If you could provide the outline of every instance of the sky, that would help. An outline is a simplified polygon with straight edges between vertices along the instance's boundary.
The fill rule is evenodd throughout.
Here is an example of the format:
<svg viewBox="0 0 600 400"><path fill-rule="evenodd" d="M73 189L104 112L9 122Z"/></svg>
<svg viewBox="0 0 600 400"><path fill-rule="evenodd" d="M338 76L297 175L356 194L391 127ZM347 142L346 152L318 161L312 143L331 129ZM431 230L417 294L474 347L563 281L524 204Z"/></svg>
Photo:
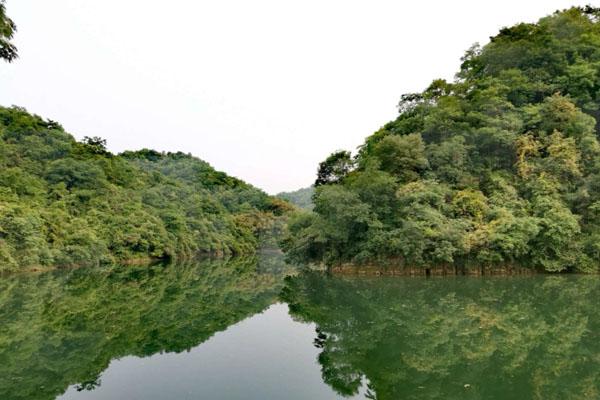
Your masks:
<svg viewBox="0 0 600 400"><path fill-rule="evenodd" d="M397 103L402 93L421 91L435 78L452 79L460 64L460 57L475 41L484 44L501 28L520 22L532 22L556 10L591 2L551 0L455 1L251 0L164 0L6 0L7 14L17 23L18 31L14 41L21 57L11 64L0 64L0 106L18 105L43 117L58 121L75 137L102 136L112 152L145 148L191 153L221 170L240 178L272 194L308 186L314 181L318 164L336 149L356 150L366 137L397 116Z"/></svg>

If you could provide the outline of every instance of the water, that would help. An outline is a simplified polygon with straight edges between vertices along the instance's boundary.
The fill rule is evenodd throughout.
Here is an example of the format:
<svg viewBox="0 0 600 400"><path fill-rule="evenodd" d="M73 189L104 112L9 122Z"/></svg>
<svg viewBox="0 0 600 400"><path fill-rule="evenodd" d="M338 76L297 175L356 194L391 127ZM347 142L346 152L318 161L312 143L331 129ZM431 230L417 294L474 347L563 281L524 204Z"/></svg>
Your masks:
<svg viewBox="0 0 600 400"><path fill-rule="evenodd" d="M0 399L327 399L346 398L397 399L600 399L600 281L599 277L571 276L418 278L400 277L370 278L329 277L323 274L306 272L283 280L292 271L277 258L172 264L168 266L95 268L0 277Z"/></svg>

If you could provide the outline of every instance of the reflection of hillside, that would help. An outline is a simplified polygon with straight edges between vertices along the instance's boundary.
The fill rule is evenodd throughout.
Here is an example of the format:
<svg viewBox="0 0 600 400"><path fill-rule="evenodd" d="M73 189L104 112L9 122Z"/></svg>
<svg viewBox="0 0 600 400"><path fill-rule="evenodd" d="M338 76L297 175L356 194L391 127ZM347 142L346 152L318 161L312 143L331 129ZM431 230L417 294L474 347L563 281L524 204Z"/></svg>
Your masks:
<svg viewBox="0 0 600 400"><path fill-rule="evenodd" d="M70 384L81 383L92 387L101 372L106 368L112 359L130 355L145 356L160 352L179 352L190 349L232 324L262 310L274 301L281 287L279 278L273 274L257 273L257 259L210 261L177 265L145 267L117 267L109 269L81 269L34 275L5 276L0 283L0 399L52 399L64 391Z"/></svg>
<svg viewBox="0 0 600 400"><path fill-rule="evenodd" d="M315 344L323 349L319 357L324 380L341 394L355 393L363 376L368 379L370 389L376 399L460 399L467 398L504 399L582 399L600 398L600 314L597 309L597 302L600 297L600 281L595 277L520 277L485 279L422 279L418 278L378 279L328 277L320 274L308 273L288 280L282 294L294 316L304 321L314 321L318 326Z"/></svg>

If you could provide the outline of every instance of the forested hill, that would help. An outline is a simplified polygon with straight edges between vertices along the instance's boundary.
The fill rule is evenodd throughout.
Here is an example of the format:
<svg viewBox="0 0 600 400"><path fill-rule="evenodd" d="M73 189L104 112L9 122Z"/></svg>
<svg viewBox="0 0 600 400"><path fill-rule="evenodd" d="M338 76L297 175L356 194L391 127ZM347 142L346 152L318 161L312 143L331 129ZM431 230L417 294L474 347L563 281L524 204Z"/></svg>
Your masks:
<svg viewBox="0 0 600 400"><path fill-rule="evenodd" d="M261 230L269 228L274 216L286 211L291 206L239 180L217 171L204 161L182 153L160 153L149 149L115 155L106 150L104 141L99 138L86 138L79 143L57 123L30 114L23 109L0 107L0 271L36 266L93 264L152 257L186 256L198 253L225 254L253 253L257 245L257 235Z"/></svg>
<svg viewBox="0 0 600 400"><path fill-rule="evenodd" d="M314 206L312 201L312 197L314 194L314 186L303 188L294 191L288 192L282 192L276 195L276 197L280 198L302 209L308 210L312 210Z"/></svg>
<svg viewBox="0 0 600 400"><path fill-rule="evenodd" d="M600 10L587 7L557 12L534 23L522 23L502 30L483 47L474 46L467 51L454 81L436 80L423 92L403 95L399 104L399 116L366 139L356 156L344 151L333 154L319 166L314 213L301 214L291 223L285 246L290 257L302 261L334 263L368 263L388 261L395 265L426 268L436 266L488 267L517 265L549 271L597 271L600 264L600 150L597 118L600 114Z"/></svg>

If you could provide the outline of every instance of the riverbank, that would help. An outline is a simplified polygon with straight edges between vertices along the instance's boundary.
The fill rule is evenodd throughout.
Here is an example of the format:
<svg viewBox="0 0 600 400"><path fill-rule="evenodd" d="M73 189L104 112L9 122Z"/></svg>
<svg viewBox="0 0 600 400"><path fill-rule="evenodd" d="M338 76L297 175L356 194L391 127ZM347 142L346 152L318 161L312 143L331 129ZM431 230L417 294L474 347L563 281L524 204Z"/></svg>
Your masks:
<svg viewBox="0 0 600 400"><path fill-rule="evenodd" d="M148 265L148 266L171 261L182 261L196 259L225 259L236 256L254 256L256 252L245 254L233 255L227 254L222 251L215 251L213 252L202 252L192 256L158 257L140 257L125 259L107 263L94 263L86 262L70 264L40 265L34 265L22 267L12 270L1 271L0 276L4 276L22 273L42 273L57 270L68 269L72 269L118 265L135 266Z"/></svg>
<svg viewBox="0 0 600 400"><path fill-rule="evenodd" d="M338 264L327 268L327 272L337 275L354 275L377 276L381 275L398 276L446 276L469 275L474 276L497 275L534 275L542 272L534 269L516 266L507 265L503 266L488 266L466 267L447 265L427 268L417 267L411 267L396 265L385 265L385 266L369 264L362 265L350 264Z"/></svg>

